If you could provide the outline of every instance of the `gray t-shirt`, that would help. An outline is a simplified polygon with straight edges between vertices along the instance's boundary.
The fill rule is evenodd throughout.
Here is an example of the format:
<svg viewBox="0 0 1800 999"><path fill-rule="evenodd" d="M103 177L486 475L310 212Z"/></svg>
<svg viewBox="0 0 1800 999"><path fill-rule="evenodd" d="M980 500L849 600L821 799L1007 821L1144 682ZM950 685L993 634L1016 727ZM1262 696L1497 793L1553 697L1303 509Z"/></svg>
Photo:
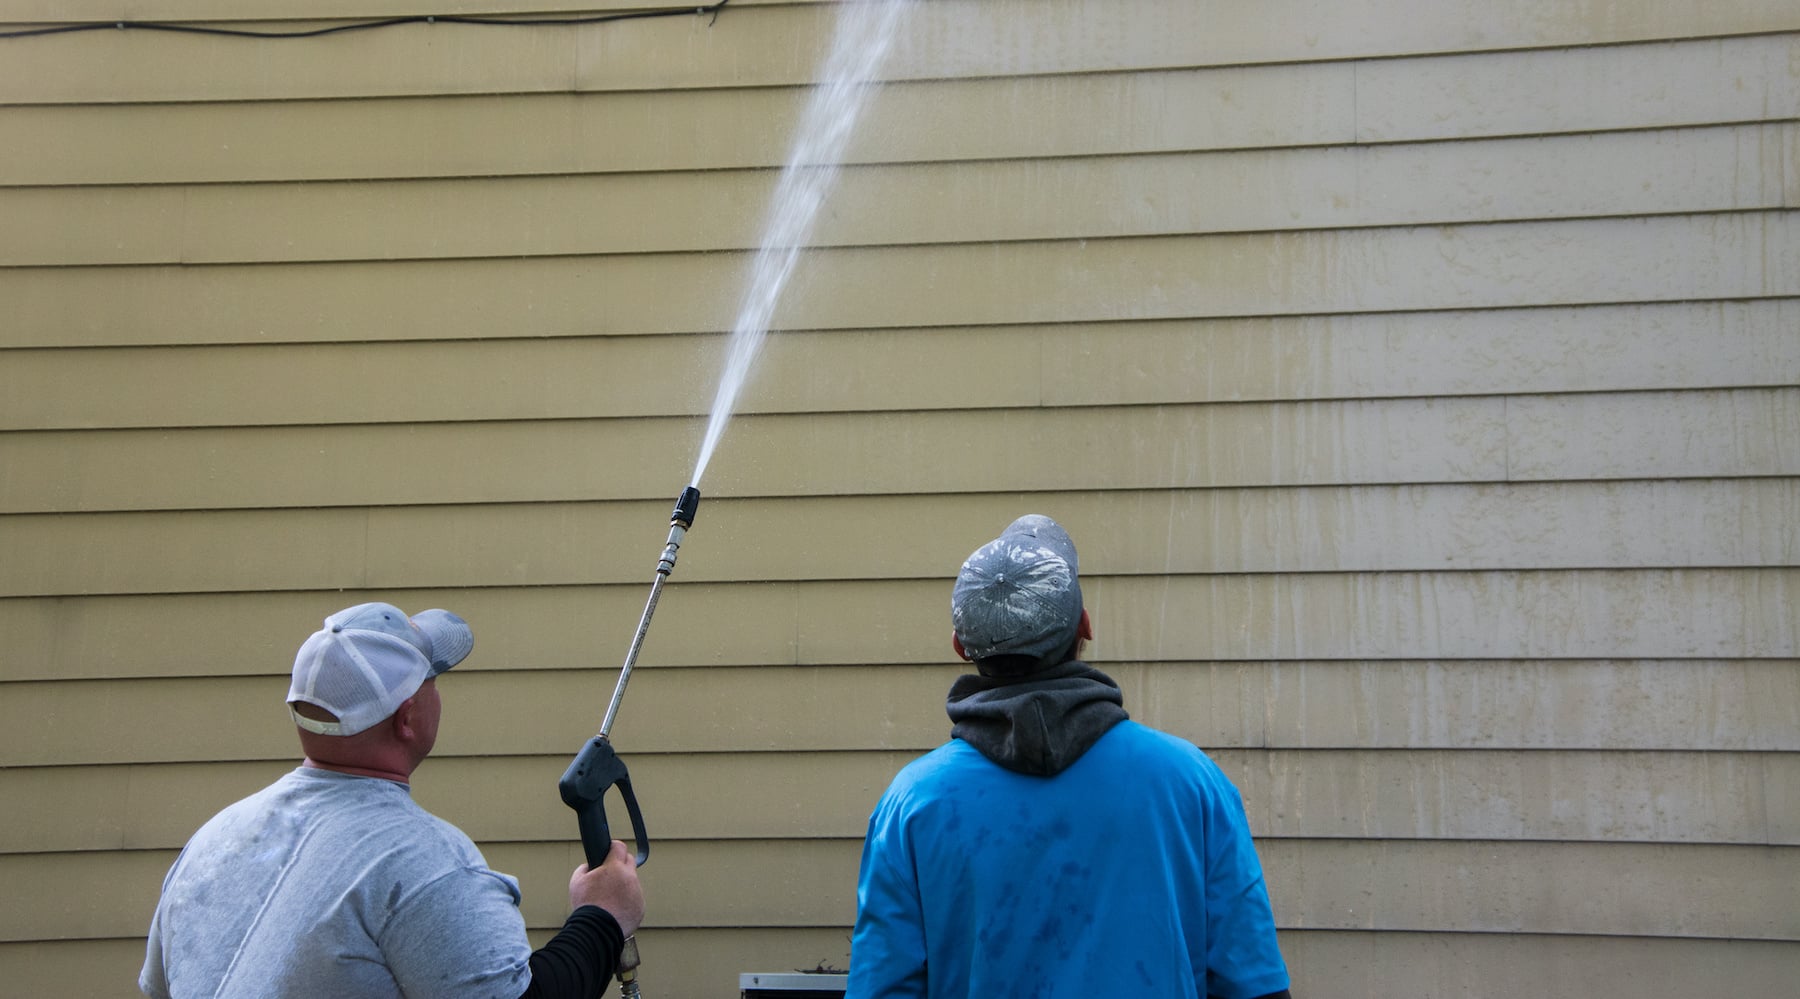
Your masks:
<svg viewBox="0 0 1800 999"><path fill-rule="evenodd" d="M457 828L418 807L404 784L303 767L219 813L196 833L170 870L152 923L139 987L151 997L444 997L448 999L517 999L530 983L528 942L516 879L490 870L473 842Z"/></svg>

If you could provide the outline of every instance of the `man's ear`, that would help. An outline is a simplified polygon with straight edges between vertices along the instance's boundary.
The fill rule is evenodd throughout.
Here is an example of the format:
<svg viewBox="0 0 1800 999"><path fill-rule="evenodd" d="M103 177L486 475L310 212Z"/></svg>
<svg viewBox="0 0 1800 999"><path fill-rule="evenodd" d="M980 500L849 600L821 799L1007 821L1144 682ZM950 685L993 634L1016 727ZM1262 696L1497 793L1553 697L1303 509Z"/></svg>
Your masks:
<svg viewBox="0 0 1800 999"><path fill-rule="evenodd" d="M1082 640L1093 641L1093 635L1091 623L1088 613L1084 606L1078 624L1077 637Z"/></svg>
<svg viewBox="0 0 1800 999"><path fill-rule="evenodd" d="M415 699L407 698L395 711L388 721L393 735L403 742L410 742L414 740L417 731L415 725Z"/></svg>
<svg viewBox="0 0 1800 999"><path fill-rule="evenodd" d="M953 630L952 641L953 650L965 661L972 661L960 640Z"/></svg>

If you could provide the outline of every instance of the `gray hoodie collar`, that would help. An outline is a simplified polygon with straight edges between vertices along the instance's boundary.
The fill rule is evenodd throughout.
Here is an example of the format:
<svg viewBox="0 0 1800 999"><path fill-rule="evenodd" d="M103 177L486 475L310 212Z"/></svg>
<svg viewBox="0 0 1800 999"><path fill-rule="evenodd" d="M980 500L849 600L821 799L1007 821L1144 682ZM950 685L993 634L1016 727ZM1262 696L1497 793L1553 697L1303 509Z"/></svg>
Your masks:
<svg viewBox="0 0 1800 999"><path fill-rule="evenodd" d="M950 689L946 709L953 723L951 736L967 742L997 764L1020 773L1047 776L1064 771L1114 725L1127 719L1120 688L1110 677L1080 661L1074 660L1022 677L960 676Z"/></svg>

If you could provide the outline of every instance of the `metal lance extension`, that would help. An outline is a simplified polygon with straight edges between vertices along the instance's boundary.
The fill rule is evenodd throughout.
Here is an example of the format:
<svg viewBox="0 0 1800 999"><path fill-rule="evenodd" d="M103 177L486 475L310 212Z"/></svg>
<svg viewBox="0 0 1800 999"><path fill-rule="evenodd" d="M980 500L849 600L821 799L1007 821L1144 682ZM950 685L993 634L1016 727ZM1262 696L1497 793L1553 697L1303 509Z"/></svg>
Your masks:
<svg viewBox="0 0 1800 999"><path fill-rule="evenodd" d="M668 539L658 563L650 594L627 653L621 672L598 734L582 747L558 783L562 799L576 812L588 868L598 868L608 856L612 839L605 812L604 795L608 789L617 786L629 815L637 848L636 863L640 866L647 862L650 845L628 772L611 745L609 735L664 584L675 565L678 549L696 516L701 493L692 484L681 492L672 516ZM634 936L624 942L618 966L621 999L640 999L637 977L639 958Z"/></svg>
<svg viewBox="0 0 1800 999"><path fill-rule="evenodd" d="M674 567L679 547L696 516L700 495L698 488L690 485L683 490L672 513L670 531L666 545L657 565L650 595L631 643L616 687L599 731L599 738L607 738L619 708L636 659L646 635L664 583Z"/></svg>

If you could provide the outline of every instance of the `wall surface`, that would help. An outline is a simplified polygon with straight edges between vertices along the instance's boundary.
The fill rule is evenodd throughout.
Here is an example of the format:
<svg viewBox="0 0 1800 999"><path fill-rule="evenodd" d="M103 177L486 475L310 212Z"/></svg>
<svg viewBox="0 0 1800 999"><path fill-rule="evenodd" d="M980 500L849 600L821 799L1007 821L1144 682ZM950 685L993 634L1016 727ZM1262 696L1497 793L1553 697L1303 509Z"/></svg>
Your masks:
<svg viewBox="0 0 1800 999"><path fill-rule="evenodd" d="M1080 544L1098 665L1121 680L1132 715L1206 746L1245 791L1300 996L1615 998L1788 994L1800 961L1800 9L1789 0L1258 0L927 0L911 13L722 447L614 731L655 837L643 947L647 994L735 996L739 972L845 967L865 816L894 771L947 736L948 584L963 556L1027 510L1060 518ZM326 613L364 599L457 609L475 625L477 652L444 682L445 733L414 789L522 882L535 938L559 926L578 845L555 779L599 722L699 439L764 213L838 10L834 3L736 0L715 13L536 28L419 23L288 40L116 28L0 41L0 799L0 993L130 996L162 874L198 823L296 762L281 702L294 649ZM635 4L443 0L183 0L0 0L0 32L68 18L295 31L387 16L622 13Z"/></svg>

